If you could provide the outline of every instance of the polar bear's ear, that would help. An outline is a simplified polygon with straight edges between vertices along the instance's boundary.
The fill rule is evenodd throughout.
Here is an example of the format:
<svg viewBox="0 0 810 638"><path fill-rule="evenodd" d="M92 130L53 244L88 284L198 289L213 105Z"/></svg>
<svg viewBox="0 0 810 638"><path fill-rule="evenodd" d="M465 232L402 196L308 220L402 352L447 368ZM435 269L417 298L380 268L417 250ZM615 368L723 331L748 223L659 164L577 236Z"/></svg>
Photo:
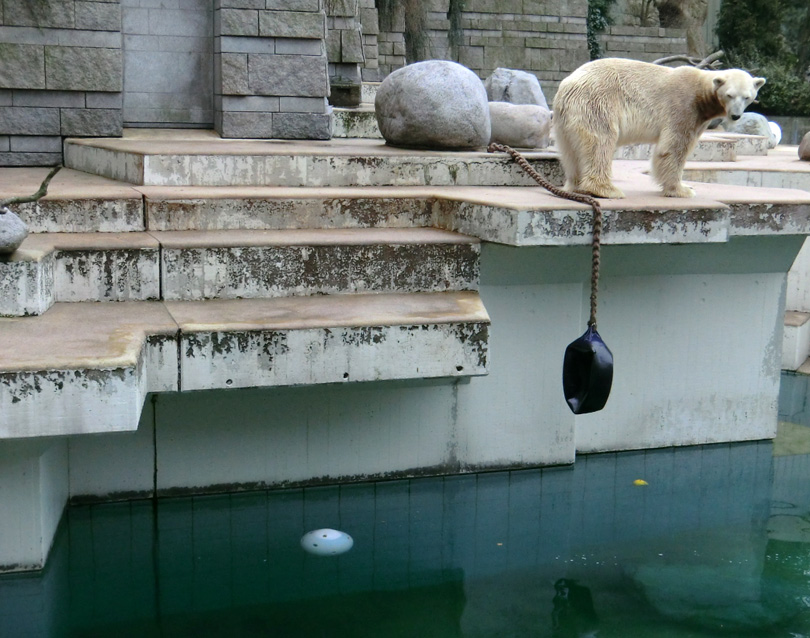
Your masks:
<svg viewBox="0 0 810 638"><path fill-rule="evenodd" d="M713 83L714 89L715 91L725 84L726 80L725 76L720 75L716 75L713 79Z"/></svg>
<svg viewBox="0 0 810 638"><path fill-rule="evenodd" d="M757 91L758 90L766 83L766 79L765 78L757 77L758 78L754 78L754 87Z"/></svg>

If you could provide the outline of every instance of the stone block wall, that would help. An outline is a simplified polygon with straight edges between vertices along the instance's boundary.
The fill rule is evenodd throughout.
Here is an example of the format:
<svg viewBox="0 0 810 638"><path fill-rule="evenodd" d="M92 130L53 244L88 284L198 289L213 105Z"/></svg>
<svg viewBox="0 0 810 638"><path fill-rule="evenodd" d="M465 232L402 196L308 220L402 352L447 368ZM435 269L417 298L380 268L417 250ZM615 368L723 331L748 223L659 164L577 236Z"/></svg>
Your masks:
<svg viewBox="0 0 810 638"><path fill-rule="evenodd" d="M499 67L519 69L534 73L538 77L548 100L552 98L560 81L589 59L586 36L587 0L464 0L457 26L452 24L450 13L451 0L425 0L427 7L427 35L426 58L454 60L472 69L483 79ZM404 3L396 3L394 14L380 17L377 11L361 13L366 49L366 62L363 71L363 80L379 81L392 71L415 60L406 60L406 45ZM612 27L601 38L604 56L627 57L651 61L664 56L687 53L685 30L630 27Z"/></svg>
<svg viewBox="0 0 810 638"><path fill-rule="evenodd" d="M604 57L612 57L629 58L652 62L658 59L672 55L683 55L687 53L687 45L686 30L669 28L624 26L614 26L609 28L599 37Z"/></svg>
<svg viewBox="0 0 810 638"><path fill-rule="evenodd" d="M0 166L48 165L62 162L62 136L120 136L122 132L122 84L121 9L119 0L2 0L0 7Z"/></svg>
<svg viewBox="0 0 810 638"><path fill-rule="evenodd" d="M483 79L498 67L521 69L535 73L544 87L554 92L560 80L589 58L586 39L587 0L465 0L460 17L460 31L451 35L450 0L427 0L427 35L426 58L455 60L472 69ZM377 53L376 68L369 68L370 55L363 73L364 80L377 82L393 70L413 61L406 59L405 17L403 5L399 2L392 17L378 17ZM368 31L366 18L363 22L364 33Z"/></svg>
<svg viewBox="0 0 810 638"><path fill-rule="evenodd" d="M322 0L216 0L214 7L214 90L215 128L223 137L238 138L328 139L331 135L331 116L327 98L329 91L325 42L326 36L326 19Z"/></svg>

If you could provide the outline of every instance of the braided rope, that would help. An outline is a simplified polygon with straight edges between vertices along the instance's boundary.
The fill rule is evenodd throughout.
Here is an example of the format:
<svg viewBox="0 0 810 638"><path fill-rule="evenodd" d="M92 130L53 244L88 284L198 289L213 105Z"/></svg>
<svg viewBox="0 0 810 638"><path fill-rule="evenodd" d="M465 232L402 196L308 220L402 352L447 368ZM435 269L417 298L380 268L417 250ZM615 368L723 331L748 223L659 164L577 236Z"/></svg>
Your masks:
<svg viewBox="0 0 810 638"><path fill-rule="evenodd" d="M588 325L596 329L597 301L600 270L601 237L602 227L602 211L598 200L590 196L566 191L550 183L537 172L520 153L508 146L496 143L491 143L486 150L491 153L497 151L508 153L521 168L541 186L556 196L570 200L590 205L593 210L592 235L592 262L590 308L590 316Z"/></svg>

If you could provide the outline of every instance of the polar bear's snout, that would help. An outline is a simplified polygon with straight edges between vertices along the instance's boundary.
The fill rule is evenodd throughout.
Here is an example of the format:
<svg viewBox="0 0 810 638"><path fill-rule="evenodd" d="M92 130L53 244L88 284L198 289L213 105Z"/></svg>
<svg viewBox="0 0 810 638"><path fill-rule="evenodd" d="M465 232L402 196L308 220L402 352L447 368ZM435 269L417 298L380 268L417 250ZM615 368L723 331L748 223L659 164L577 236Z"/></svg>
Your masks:
<svg viewBox="0 0 810 638"><path fill-rule="evenodd" d="M732 120L736 121L740 119L741 117L741 115L733 114L730 116Z"/></svg>

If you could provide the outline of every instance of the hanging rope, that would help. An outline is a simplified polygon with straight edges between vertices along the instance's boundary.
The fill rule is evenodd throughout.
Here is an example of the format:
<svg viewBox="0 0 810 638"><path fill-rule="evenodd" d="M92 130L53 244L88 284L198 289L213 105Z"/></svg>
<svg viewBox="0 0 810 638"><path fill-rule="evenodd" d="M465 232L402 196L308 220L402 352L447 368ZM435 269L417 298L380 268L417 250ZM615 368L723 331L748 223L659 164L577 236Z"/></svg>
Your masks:
<svg viewBox="0 0 810 638"><path fill-rule="evenodd" d="M602 221L602 211L598 200L590 196L566 191L550 183L537 172L520 153L508 146L496 143L491 143L486 150L491 153L497 151L508 153L521 168L541 186L556 196L570 200L590 205L593 210L592 235L592 262L590 308L590 316L588 325L596 329L597 325L597 301L600 264Z"/></svg>

